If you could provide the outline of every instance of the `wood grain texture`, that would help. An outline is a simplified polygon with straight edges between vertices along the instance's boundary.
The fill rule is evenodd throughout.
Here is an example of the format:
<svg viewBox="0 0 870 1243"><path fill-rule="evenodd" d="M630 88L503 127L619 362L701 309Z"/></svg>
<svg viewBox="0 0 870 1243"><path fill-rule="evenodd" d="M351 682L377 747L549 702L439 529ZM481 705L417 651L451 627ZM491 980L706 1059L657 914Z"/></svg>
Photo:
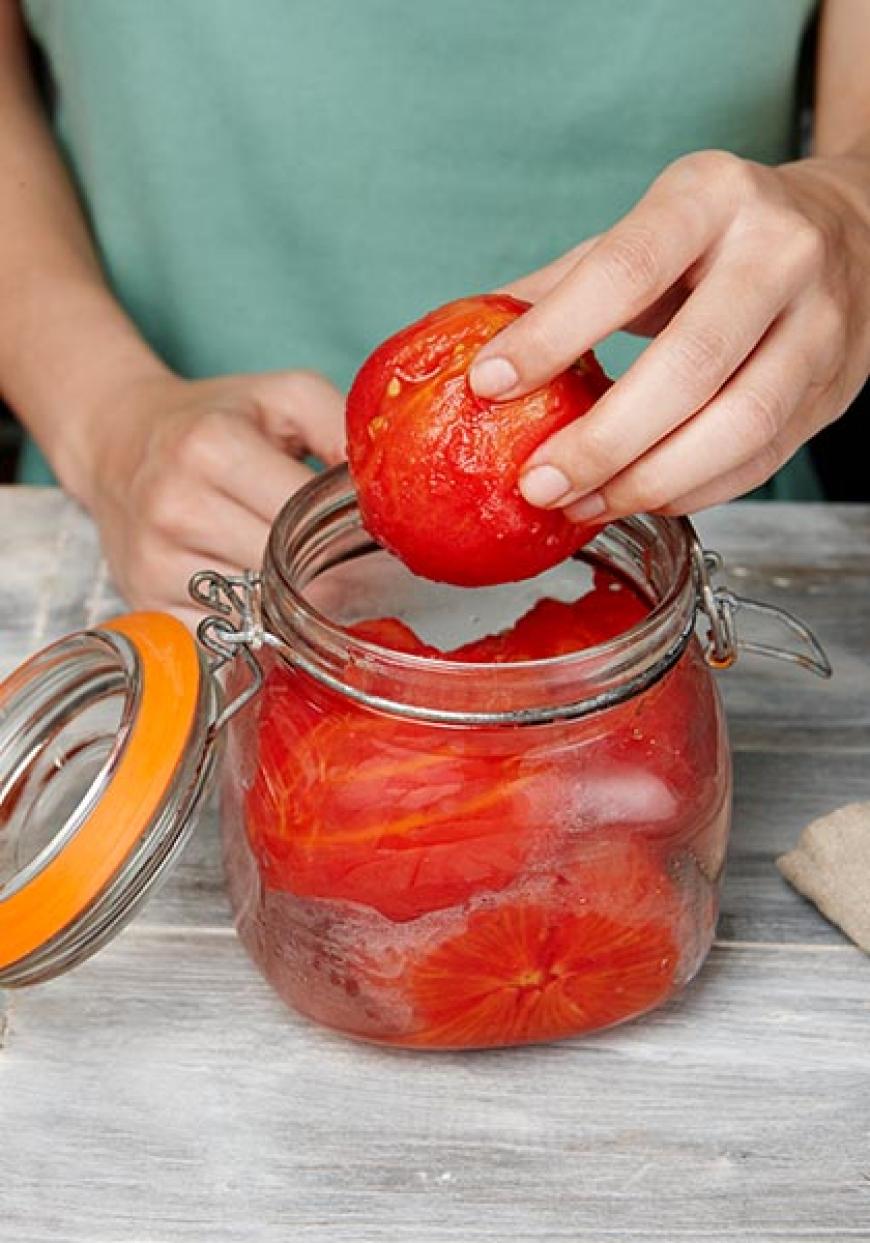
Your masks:
<svg viewBox="0 0 870 1243"><path fill-rule="evenodd" d="M834 667L834 677L827 683L787 665L754 656L743 657L735 668L720 676L719 683L728 711L734 748L793 749L847 748L868 752L870 740L870 507L741 503L700 515L696 524L705 546L718 549L725 558L726 568L722 577L736 592L788 609L811 626L825 647ZM758 631L755 623L741 614L737 628L760 633L765 639L783 638L781 630Z"/></svg>
<svg viewBox="0 0 870 1243"><path fill-rule="evenodd" d="M234 938L191 933L180 952L168 939L136 927L77 975L14 997L0 1070L4 1144L0 1152L4 1237L19 1243L114 1243L118 1240L330 1240L334 1243L478 1243L622 1240L870 1240L870 1051L870 976L858 950L719 949L685 997L643 1022L578 1042L484 1054L402 1054L359 1046L324 1033L283 1011L251 970Z"/></svg>
<svg viewBox="0 0 870 1243"><path fill-rule="evenodd" d="M705 541L725 554L734 588L781 603L816 624L838 667L830 686L784 668L749 659L721 678L735 745L735 819L717 946L700 978L680 1000L639 1023L580 1042L485 1054L431 1056L382 1052L331 1036L286 1012L251 967L235 939L222 887L213 807L166 887L119 940L76 973L37 989L0 995L0 1240L4 1243L148 1243L301 1240L336 1243L541 1243L661 1240L870 1241L870 962L785 884L772 864L809 819L845 802L870 796L870 508L746 505L717 510L698 521ZM113 614L120 606L102 569L91 524L60 492L0 488L0 675L50 639Z"/></svg>
<svg viewBox="0 0 870 1243"><path fill-rule="evenodd" d="M0 593L0 677L39 648L65 634L110 617L122 607L107 578L100 556L94 527L85 514L60 491L50 488L0 488L0 561L3 589Z"/></svg>
<svg viewBox="0 0 870 1243"><path fill-rule="evenodd" d="M844 944L843 934L786 883L775 867L775 858L794 846L803 828L811 820L848 802L870 797L870 758L867 753L846 751L808 760L806 752L736 752L734 778L735 789L733 822L718 931L721 940Z"/></svg>

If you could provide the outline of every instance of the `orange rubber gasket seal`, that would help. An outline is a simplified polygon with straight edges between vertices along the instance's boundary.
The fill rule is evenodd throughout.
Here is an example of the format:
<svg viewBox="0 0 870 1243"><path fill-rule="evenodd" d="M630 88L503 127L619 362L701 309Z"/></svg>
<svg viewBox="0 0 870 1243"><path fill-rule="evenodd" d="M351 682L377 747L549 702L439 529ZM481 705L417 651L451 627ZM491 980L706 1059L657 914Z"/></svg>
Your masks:
<svg viewBox="0 0 870 1243"><path fill-rule="evenodd" d="M84 912L120 868L162 804L191 737L196 718L202 674L196 641L179 620L166 613L133 613L111 621L102 628L124 635L134 646L140 665L141 697L127 743L103 794L70 842L27 886L0 903L0 969L10 966L46 944Z"/></svg>

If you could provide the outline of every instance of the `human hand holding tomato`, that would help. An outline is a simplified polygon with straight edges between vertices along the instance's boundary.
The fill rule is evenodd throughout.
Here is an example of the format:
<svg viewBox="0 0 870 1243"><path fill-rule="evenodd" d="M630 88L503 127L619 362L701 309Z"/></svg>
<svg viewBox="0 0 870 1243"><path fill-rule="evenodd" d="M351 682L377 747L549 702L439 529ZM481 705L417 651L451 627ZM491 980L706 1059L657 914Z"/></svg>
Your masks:
<svg viewBox="0 0 870 1243"><path fill-rule="evenodd" d="M772 169L717 150L688 155L667 168L635 207L612 229L513 285L510 291L535 303L534 308L484 345L471 366L471 386L479 396L510 403L541 386L618 328L656 337L647 350L599 400L591 414L556 431L525 461L518 485L527 501L546 512L561 511L580 523L601 522L641 510L681 514L730 499L764 482L814 433L839 416L858 392L870 368L870 158L856 155L803 161Z"/></svg>
<svg viewBox="0 0 870 1243"><path fill-rule="evenodd" d="M561 512L543 513L525 502L516 485L521 464L546 437L588 412L610 383L590 353L577 360L546 385L516 401L494 403L475 396L468 383L469 365L482 345L528 310L528 304L505 295L466 298L442 307L383 342L363 365L351 388L347 403L348 457L364 522L371 534L419 575L464 586L493 584L530 577L565 559L593 535L596 527L571 524Z"/></svg>

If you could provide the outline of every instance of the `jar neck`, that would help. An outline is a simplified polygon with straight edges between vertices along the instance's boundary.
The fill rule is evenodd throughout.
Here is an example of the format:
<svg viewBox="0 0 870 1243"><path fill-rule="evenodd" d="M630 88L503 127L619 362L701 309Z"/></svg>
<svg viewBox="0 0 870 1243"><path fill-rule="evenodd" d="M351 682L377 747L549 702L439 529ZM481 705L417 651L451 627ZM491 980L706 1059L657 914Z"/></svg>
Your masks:
<svg viewBox="0 0 870 1243"><path fill-rule="evenodd" d="M364 567L366 556L386 557L363 528L347 467L331 468L308 484L289 501L274 524L263 565L263 619L284 659L324 685L354 701L402 716L440 723L517 726L587 716L637 695L662 677L676 663L693 634L697 597L692 551L697 541L689 521L640 514L611 524L578 554L577 561L601 568L630 583L650 605L650 613L637 625L604 644L553 658L504 664L474 663L401 653L358 637L324 611L315 585L337 567ZM388 598L379 612L392 612Z"/></svg>

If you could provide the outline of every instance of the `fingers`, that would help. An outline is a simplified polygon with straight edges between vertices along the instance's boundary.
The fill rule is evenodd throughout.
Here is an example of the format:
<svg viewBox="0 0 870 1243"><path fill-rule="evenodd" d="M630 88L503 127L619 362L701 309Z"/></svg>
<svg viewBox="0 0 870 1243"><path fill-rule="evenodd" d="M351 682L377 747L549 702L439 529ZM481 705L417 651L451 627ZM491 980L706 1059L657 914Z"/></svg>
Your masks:
<svg viewBox="0 0 870 1243"><path fill-rule="evenodd" d="M176 509L200 501L207 487L213 488L217 494L234 501L256 519L269 524L292 493L310 479L311 471L277 447L252 420L235 413L217 410L190 419L179 433L173 447L173 461L166 466L166 487L169 494L165 501L172 522ZM157 506L156 520L161 518L161 489L155 485L157 493L153 503ZM186 477L189 482L184 490L179 489L179 480ZM224 532L229 524L222 521L220 528Z"/></svg>
<svg viewBox="0 0 870 1243"><path fill-rule="evenodd" d="M671 320L692 292L691 282L684 276L669 290L638 317L622 326L624 332L639 336L650 337L657 335Z"/></svg>
<svg viewBox="0 0 870 1243"><path fill-rule="evenodd" d="M692 503L715 487L718 501L739 494L732 487L752 488L767 479L797 448L790 427L806 401L819 399L813 380L818 351L811 344L812 303L782 317L769 332L759 348L706 408L631 464L594 494L565 509L571 519L585 519L584 509L593 499L601 505L601 512L613 517L643 510L678 512L674 505Z"/></svg>
<svg viewBox="0 0 870 1243"><path fill-rule="evenodd" d="M164 610L183 623L190 632L195 635L199 624L203 616L203 612L192 605L189 607L173 606Z"/></svg>
<svg viewBox="0 0 870 1243"><path fill-rule="evenodd" d="M114 578L126 598L138 607L169 609L192 607L187 588L191 575L207 567L234 576L246 569L259 570L271 524L203 481L192 489L169 478L146 493L135 523L127 523L125 529L114 515L110 530L101 523L104 545ZM280 454L270 447L270 452L280 459Z"/></svg>
<svg viewBox="0 0 870 1243"><path fill-rule="evenodd" d="M195 496L183 491L173 489L160 506L152 512L152 528L174 546L183 548L203 559L218 557L237 566L254 569L260 567L270 528L270 524L233 499L219 492L205 489Z"/></svg>
<svg viewBox="0 0 870 1243"><path fill-rule="evenodd" d="M793 425L789 424L788 437L782 437L783 449L782 459L771 471L769 461L762 457L753 459L693 491L675 499L662 508L660 512L673 516L687 515L740 497L767 482L775 471L789 459L802 443L801 436L790 433Z"/></svg>
<svg viewBox="0 0 870 1243"><path fill-rule="evenodd" d="M329 466L345 460L345 399L341 392L324 377L314 372L295 371L264 374L254 378L253 392L258 404L263 431L287 452L300 456L309 451Z"/></svg>
<svg viewBox="0 0 870 1243"><path fill-rule="evenodd" d="M287 457L249 426L239 419L236 444L238 449L229 471L221 478L212 478L214 484L269 526L290 497L312 478L312 471L294 458Z"/></svg>
<svg viewBox="0 0 870 1243"><path fill-rule="evenodd" d="M565 505L601 487L707 404L752 351L798 285L797 274L787 275L777 284L756 282L752 255L739 262L715 266L667 327L587 415L550 438L527 462L518 485L525 498L536 505ZM562 485L552 470L560 472Z"/></svg>
<svg viewBox="0 0 870 1243"><path fill-rule="evenodd" d="M600 235L593 235L547 265L499 288L496 292L505 293L530 302L535 302L550 292L554 287L576 264L580 258L591 250L600 239Z"/></svg>
<svg viewBox="0 0 870 1243"><path fill-rule="evenodd" d="M725 228L730 210L728 196L712 193L708 184L691 193L674 167L664 173L632 211L582 255L530 311L505 329L480 351L470 371L471 386L483 397L506 399L521 395L547 382L608 334L639 318L673 286Z"/></svg>

